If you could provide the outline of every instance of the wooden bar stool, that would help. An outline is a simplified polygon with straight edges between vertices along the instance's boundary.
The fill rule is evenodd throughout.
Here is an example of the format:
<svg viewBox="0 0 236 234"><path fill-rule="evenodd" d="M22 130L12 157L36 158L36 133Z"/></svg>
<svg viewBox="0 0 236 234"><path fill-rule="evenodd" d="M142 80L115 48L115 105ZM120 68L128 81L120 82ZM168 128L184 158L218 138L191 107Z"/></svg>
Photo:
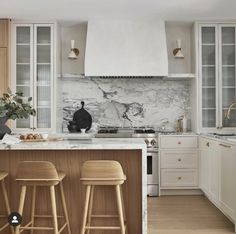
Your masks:
<svg viewBox="0 0 236 234"><path fill-rule="evenodd" d="M86 186L86 195L83 216L81 231L81 234L83 234L87 231L88 234L90 230L121 230L121 234L127 233L126 220L124 209L123 196L121 189L121 185L123 184L126 179L126 177L123 172L122 168L119 162L116 161L101 160L97 161L86 161L83 165L81 171L81 178L82 184ZM116 199L118 210L118 215L92 215L93 204L93 200L94 190L96 186L114 186L116 193ZM119 218L120 226L91 226L91 218L115 218Z"/></svg>
<svg viewBox="0 0 236 234"><path fill-rule="evenodd" d="M0 217L5 219L7 220L7 218L10 214L11 213L10 208L9 201L6 189L5 183L5 179L8 175L8 173L1 171L0 172L0 181L3 195L6 211L6 215L1 215ZM10 223L6 222L6 224L5 224L1 227L0 228L0 232L4 230L10 225L8 224ZM11 227L11 230L12 234L14 234L13 227Z"/></svg>
<svg viewBox="0 0 236 234"><path fill-rule="evenodd" d="M26 196L27 187L32 187L33 191L32 196L31 219L32 220L23 226L17 226L15 233L18 234L25 230L31 230L31 234L33 234L34 230L53 230L53 234L59 234L67 227L68 234L71 234L71 232L65 198L62 182L65 176L65 173L56 170L55 166L51 162L45 161L25 161L18 164L17 176L16 180L20 182L21 188L21 192L18 213L22 215ZM50 187L50 195L51 201L52 215L35 215L36 194L37 188L42 186ZM65 222L59 230L58 224L58 220L56 204L55 189L55 185L59 185L63 209L65 220ZM53 218L53 227L35 227L34 224L35 218Z"/></svg>

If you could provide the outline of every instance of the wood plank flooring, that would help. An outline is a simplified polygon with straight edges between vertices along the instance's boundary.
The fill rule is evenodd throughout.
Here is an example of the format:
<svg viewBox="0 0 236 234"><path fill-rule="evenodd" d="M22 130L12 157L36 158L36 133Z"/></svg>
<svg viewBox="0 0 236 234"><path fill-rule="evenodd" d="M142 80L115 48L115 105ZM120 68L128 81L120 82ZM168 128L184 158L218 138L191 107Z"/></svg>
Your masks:
<svg viewBox="0 0 236 234"><path fill-rule="evenodd" d="M148 234L217 234L234 233L234 226L214 205L210 203L208 199L203 196L164 196L158 198L154 197L148 198Z"/></svg>

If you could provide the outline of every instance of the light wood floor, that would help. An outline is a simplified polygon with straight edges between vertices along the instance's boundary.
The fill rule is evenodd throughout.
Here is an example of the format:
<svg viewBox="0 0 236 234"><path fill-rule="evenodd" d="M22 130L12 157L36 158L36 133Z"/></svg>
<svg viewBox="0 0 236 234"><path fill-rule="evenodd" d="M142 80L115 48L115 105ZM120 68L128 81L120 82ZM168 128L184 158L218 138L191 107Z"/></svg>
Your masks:
<svg viewBox="0 0 236 234"><path fill-rule="evenodd" d="M154 197L148 198L148 234L213 234L217 234L234 233L234 225L213 205L203 196L165 196L158 198Z"/></svg>

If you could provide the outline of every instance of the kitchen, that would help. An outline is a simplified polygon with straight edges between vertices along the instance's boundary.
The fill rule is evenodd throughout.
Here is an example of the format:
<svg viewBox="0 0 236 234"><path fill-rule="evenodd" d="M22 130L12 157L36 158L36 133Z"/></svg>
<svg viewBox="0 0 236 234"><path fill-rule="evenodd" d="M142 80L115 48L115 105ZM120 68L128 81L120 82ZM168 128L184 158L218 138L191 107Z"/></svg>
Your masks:
<svg viewBox="0 0 236 234"><path fill-rule="evenodd" d="M25 2L25 11L19 12L20 4L12 0L16 6L9 9L6 3L1 3L0 16L0 94L7 93L0 102L0 134L4 137L0 145L0 171L8 174L1 181L5 181L7 193L0 191L0 213L8 215L12 212L18 212L23 218L22 224L11 229L6 223L6 217L0 218L0 233L11 233L28 232L33 226L34 233L45 233L40 228L58 233L105 233L109 226L112 230L109 233L211 233L234 233L236 220L235 151L235 138L236 117L234 101L236 102L235 65L236 26L234 12L235 4L232 0L225 4L220 1L202 1L203 6L197 1L177 1L171 6L160 1L148 2L140 1L133 11L131 2L109 4L109 13L106 9L105 1L99 5L95 2L93 7L81 2L71 2L71 13L66 12L67 7L65 1L60 0L56 12L54 4L42 1L34 6ZM50 216L52 210L56 211L52 197L45 188L33 189L26 192L26 187L35 187L18 179L19 165L24 161L49 161L66 174L64 181L64 203L62 191L62 206L55 190L59 218L64 211L65 224L58 218L59 228L54 213ZM119 162L125 175L121 185L124 197L120 200L113 195L111 189L104 189L104 183L95 191L93 225L89 228L91 216L83 229L87 207L90 215L90 198L95 184L89 189L82 176L85 161L106 161L111 160ZM25 110L12 111L8 104L9 100ZM10 209L4 209L5 194L7 194ZM37 7L45 13L38 16ZM42 215L47 216L48 220L40 219ZM36 192L36 205L30 205L35 199ZM3 121L4 116L8 117L8 122ZM37 168L29 173L36 174ZM173 8L181 11L173 13ZM35 209L39 214L32 214Z"/></svg>

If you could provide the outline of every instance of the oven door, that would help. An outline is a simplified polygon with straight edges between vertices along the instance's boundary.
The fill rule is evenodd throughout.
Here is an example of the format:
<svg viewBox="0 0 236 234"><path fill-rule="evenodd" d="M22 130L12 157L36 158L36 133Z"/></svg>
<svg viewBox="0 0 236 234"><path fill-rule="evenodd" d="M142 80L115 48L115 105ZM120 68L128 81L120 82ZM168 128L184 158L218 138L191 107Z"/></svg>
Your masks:
<svg viewBox="0 0 236 234"><path fill-rule="evenodd" d="M147 154L147 184L150 185L158 185L159 178L158 177L158 151L148 151Z"/></svg>

